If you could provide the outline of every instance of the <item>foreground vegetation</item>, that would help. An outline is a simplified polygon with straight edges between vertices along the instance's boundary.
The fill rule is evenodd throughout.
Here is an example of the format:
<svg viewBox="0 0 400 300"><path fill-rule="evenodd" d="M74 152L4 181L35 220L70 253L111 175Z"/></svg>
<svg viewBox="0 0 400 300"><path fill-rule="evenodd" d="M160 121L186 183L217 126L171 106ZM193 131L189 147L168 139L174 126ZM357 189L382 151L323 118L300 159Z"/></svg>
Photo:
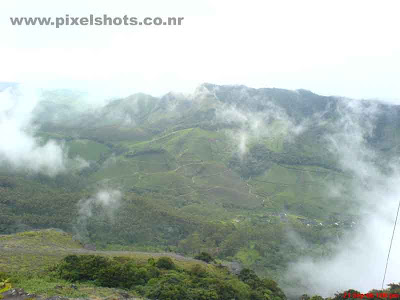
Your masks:
<svg viewBox="0 0 400 300"><path fill-rule="evenodd" d="M237 277L230 274L226 271L209 272L206 268L198 264L193 265L189 270L177 267L170 257L162 257L157 260L151 259L145 264L141 264L132 259L123 259L116 257L111 259L98 256L77 256L73 255L65 258L60 264L55 267L54 271L60 278L74 282L86 282L90 281L99 286L121 288L134 291L139 294L151 299L177 300L182 299L216 299L226 300L235 299L257 299L261 300L272 299L276 300L286 299L283 293L272 280L262 280L252 271L244 268Z"/></svg>
<svg viewBox="0 0 400 300"><path fill-rule="evenodd" d="M95 251L86 250L77 242L73 242L70 235L53 230L27 232L0 237L0 258L1 282L12 284L15 287L24 288L28 293L40 294L48 296L57 295L72 297L116 296L121 297L121 293L127 293L133 296L142 296L152 299L244 299L286 299L283 293L274 281L259 278L254 272L248 269L243 269L238 276L233 274L225 267L220 264L209 264L200 260L170 256L155 256L150 253L107 251ZM199 258L206 260L215 260L208 254L202 253Z"/></svg>

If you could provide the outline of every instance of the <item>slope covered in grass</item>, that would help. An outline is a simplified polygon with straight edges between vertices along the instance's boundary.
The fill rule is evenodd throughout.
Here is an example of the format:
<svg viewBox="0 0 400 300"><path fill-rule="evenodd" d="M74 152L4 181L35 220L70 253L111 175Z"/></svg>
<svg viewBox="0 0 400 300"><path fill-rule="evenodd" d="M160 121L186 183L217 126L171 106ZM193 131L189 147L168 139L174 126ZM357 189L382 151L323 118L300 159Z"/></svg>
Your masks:
<svg viewBox="0 0 400 300"><path fill-rule="evenodd" d="M277 89L253 89L242 86L218 86L204 83L191 96L171 93L159 98L140 94L110 101L107 105L93 109L80 108L77 94L60 91L45 94L34 116L35 136L41 143L52 139L62 143L70 159L80 158L80 165L52 177L41 174L12 169L9 165L2 165L0 179L0 233L7 234L33 229L59 228L103 249L151 249L155 251L171 251L194 255L201 251L206 251L221 259L236 261L254 269L260 274L268 274L278 280L288 264L305 254L315 257L329 255L331 246L343 232L357 222L358 203L354 201L353 175L344 167L342 157L332 149L332 139L343 140L335 136L351 120L356 129L371 126L370 134L365 137L366 147L389 158L399 154L397 146L400 110L396 107L364 101L354 103L347 99L320 96L304 90L292 91ZM103 203L92 203L96 193L104 190L118 190L122 195L115 207L109 207ZM373 162L380 168L385 164L382 160ZM373 117L368 113L377 106Z"/></svg>
<svg viewBox="0 0 400 300"><path fill-rule="evenodd" d="M23 288L26 292L46 296L60 295L70 297L111 297L118 298L137 295L152 299L229 299L233 297L237 299L271 299L287 299L283 293L273 280L262 280L250 270L245 269L237 276L230 273L227 268L172 254L156 254L139 252L97 251L85 250L80 243L73 240L71 235L55 230L43 230L26 232L4 236L0 236L0 276L3 281L6 276L12 286Z"/></svg>

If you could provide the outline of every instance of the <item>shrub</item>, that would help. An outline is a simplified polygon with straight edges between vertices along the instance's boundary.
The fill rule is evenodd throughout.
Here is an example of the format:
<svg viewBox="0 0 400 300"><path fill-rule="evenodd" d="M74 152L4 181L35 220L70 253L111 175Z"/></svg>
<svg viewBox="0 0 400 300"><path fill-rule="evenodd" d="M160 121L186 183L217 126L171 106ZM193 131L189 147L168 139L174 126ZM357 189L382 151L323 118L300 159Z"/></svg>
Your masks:
<svg viewBox="0 0 400 300"><path fill-rule="evenodd" d="M190 270L191 275L199 277L206 277L207 275L207 270L206 272L205 268L198 264L197 264L193 266L192 266Z"/></svg>
<svg viewBox="0 0 400 300"><path fill-rule="evenodd" d="M310 299L309 295L305 294L303 294L300 298L299 300L309 300Z"/></svg>
<svg viewBox="0 0 400 300"><path fill-rule="evenodd" d="M74 282L77 281L92 281L97 279L99 273L105 269L109 268L111 264L110 259L101 256L89 255L84 255L80 256L74 255L70 255L65 257L62 263L58 267L56 271L61 278Z"/></svg>
<svg viewBox="0 0 400 300"><path fill-rule="evenodd" d="M138 285L146 284L149 279L153 276L157 276L157 270L154 270L155 267L149 266L150 272L148 271L147 266L141 266L136 264L130 259L111 259L99 256L89 255L75 256L77 255L70 255L65 258L63 262L58 265L57 270L59 276L65 280L74 281L94 281L96 285L107 287L116 287L130 289Z"/></svg>
<svg viewBox="0 0 400 300"><path fill-rule="evenodd" d="M120 288L132 290L150 299L169 300L178 300L182 299L195 300L286 300L285 296L273 280L261 279L251 269L243 269L240 273L239 278L228 273L221 277L209 272L203 265L195 264L189 270L178 268L170 257L161 257L156 261L150 258L144 265L130 258L123 257L109 258L92 255L69 255L53 269L61 278L72 281L93 281L95 285L113 288ZM318 298L313 300L322 300Z"/></svg>
<svg viewBox="0 0 400 300"><path fill-rule="evenodd" d="M252 269L245 268L243 269L242 269L239 275L239 279L247 284L254 289L258 288L261 284L261 280L259 278Z"/></svg>
<svg viewBox="0 0 400 300"><path fill-rule="evenodd" d="M176 269L176 267L174 263L171 258L167 257L162 257L158 259L156 265L159 268L168 270L172 270Z"/></svg>
<svg viewBox="0 0 400 300"><path fill-rule="evenodd" d="M188 284L184 280L188 278L183 274L179 273L175 271L170 271L162 277L156 280L152 279L147 287L146 297L151 299L170 300L190 299L188 293Z"/></svg>
<svg viewBox="0 0 400 300"><path fill-rule="evenodd" d="M208 253L206 252L202 252L200 253L193 258L200 260L201 260L208 263L215 261L214 258Z"/></svg>
<svg viewBox="0 0 400 300"><path fill-rule="evenodd" d="M149 265L154 266L156 265L155 259L151 257L152 258L149 258L147 262L148 262Z"/></svg>
<svg viewBox="0 0 400 300"><path fill-rule="evenodd" d="M123 265L119 264L114 264L103 270L98 274L97 284L101 286L110 287L118 287L127 289L131 289L137 285L143 285L151 278L146 268L137 266L131 263Z"/></svg>
<svg viewBox="0 0 400 300"><path fill-rule="evenodd" d="M0 293L2 293L12 288L12 286L10 282L9 281L9 276L6 274L1 272L0 275Z"/></svg>

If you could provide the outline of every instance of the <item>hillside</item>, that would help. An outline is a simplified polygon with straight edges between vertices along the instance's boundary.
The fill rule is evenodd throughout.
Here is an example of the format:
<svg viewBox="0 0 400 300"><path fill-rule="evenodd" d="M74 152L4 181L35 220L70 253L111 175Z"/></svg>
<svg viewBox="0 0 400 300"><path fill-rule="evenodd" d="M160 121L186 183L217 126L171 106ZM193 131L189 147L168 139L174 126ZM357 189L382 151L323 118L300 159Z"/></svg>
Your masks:
<svg viewBox="0 0 400 300"><path fill-rule="evenodd" d="M100 108L80 105L79 94L63 90L44 92L33 113L34 136L42 145L51 140L62 144L70 159L82 165L50 176L42 172L29 172L5 163L0 166L0 233L7 234L33 229L58 228L73 234L84 243L92 243L102 250L170 251L190 256L205 250L220 259L237 261L263 275L281 280L288 264L305 255L316 257L329 256L336 241L359 223L360 207L354 184L360 179L347 164L352 157L341 146L346 146L358 157L365 154L356 152L362 147L376 154L368 157L370 163L384 174L391 174L386 163L399 153L400 107L377 102L320 96L304 90L254 89L243 86L222 86L203 84L191 95L171 93L159 98L143 94L136 94L123 99L115 99ZM108 201L101 200L105 193Z"/></svg>
<svg viewBox="0 0 400 300"><path fill-rule="evenodd" d="M57 230L40 230L0 236L0 269L8 272L0 272L0 280L8 279L11 285L29 294L25 297L42 299L56 295L60 297L82 297L94 299L142 299L142 292L152 299L184 299L180 296L185 295L185 299L201 297L224 299L234 296L243 299L249 299L251 292L245 278L231 274L228 269L220 264L210 263L169 253L154 253L119 251L95 251L85 249L82 244L74 240L71 235ZM264 281L269 284L269 289L265 287L263 292L267 292L275 299L287 299L273 281ZM88 280L86 276L91 276L91 270L96 273L103 267L104 263L110 264L106 273L108 280L99 282L100 278ZM187 286L190 279L199 282L204 281L202 285L189 289L181 285L182 278ZM140 273L130 273L130 276L118 278L117 266L123 268L118 272L130 272L137 268ZM83 266L71 264L72 260L82 260ZM130 280L137 280L132 288L125 286ZM0 292L7 299L14 299L6 292ZM176 295L170 294L174 288ZM141 289L135 287L140 284ZM220 289L227 289L222 293ZM179 281L177 286L174 280ZM223 293L227 293L226 298Z"/></svg>

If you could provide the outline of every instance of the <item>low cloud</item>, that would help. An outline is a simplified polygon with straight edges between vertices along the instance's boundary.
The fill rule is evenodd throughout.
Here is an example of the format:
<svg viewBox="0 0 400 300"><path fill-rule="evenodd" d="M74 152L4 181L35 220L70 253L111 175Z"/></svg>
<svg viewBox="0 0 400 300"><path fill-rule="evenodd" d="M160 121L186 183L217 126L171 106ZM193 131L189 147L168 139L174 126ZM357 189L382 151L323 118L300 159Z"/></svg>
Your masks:
<svg viewBox="0 0 400 300"><path fill-rule="evenodd" d="M376 105L366 105L362 101L346 100L339 105L337 110L340 117L337 121L332 123L333 134L326 136L330 151L337 157L342 169L352 175L351 184L352 192L355 196L354 200L359 204L360 222L353 230L346 232L333 250L333 255L324 258L314 259L310 257L302 258L296 263L290 265L286 278L288 282L296 282L301 283L296 287L287 287L287 293L291 295L300 295L304 293L321 295L325 297L332 296L336 292L351 288L366 292L374 288L381 288L385 265L395 218L397 207L400 197L400 166L397 159L392 159L383 169L380 164L388 159L383 154L373 150L368 144L366 140L373 132L376 116L379 112ZM400 230L395 235L385 283L400 282L400 258L397 254L400 250ZM337 196L344 195L345 190L336 186L332 188Z"/></svg>
<svg viewBox="0 0 400 300"><path fill-rule="evenodd" d="M66 170L65 164L67 157L62 145L50 140L44 144L37 138L34 135L36 129L32 122L32 113L34 109L39 101L38 95L36 90L20 86L17 88L8 88L0 93L0 134L1 138L0 149L0 165L4 165L19 170L28 170L34 172L40 172L51 176Z"/></svg>
<svg viewBox="0 0 400 300"><path fill-rule="evenodd" d="M237 146L238 153L242 156L247 152L249 143L267 138L281 138L287 141L291 141L305 130L310 125L306 122L296 125L294 121L289 117L283 109L271 103L267 103L265 109L261 111L252 111L241 109L234 105L223 105L216 110L216 118L218 122L229 124L238 127L235 129L229 130L228 134Z"/></svg>
<svg viewBox="0 0 400 300"><path fill-rule="evenodd" d="M75 228L76 234L76 238L81 241L85 242L89 241L88 223L89 219L94 218L102 218L106 217L109 221L113 222L116 210L120 207L122 197L122 193L118 190L112 189L104 189L99 191L93 196L87 199L81 199L78 203L78 215L77 222Z"/></svg>

